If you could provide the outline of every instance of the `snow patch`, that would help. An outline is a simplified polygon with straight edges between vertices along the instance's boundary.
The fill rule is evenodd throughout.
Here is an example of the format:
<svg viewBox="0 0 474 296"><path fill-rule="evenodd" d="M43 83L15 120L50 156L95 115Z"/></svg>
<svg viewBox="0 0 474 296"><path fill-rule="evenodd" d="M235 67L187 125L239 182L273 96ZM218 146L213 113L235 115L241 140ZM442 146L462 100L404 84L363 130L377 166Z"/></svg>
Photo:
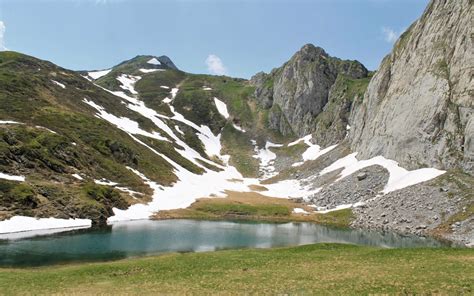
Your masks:
<svg viewBox="0 0 474 296"><path fill-rule="evenodd" d="M288 147L290 147L298 144L302 142L304 142L308 147L302 155L303 161L304 162L299 162L292 164L292 167L296 167L302 165L305 161L314 160L327 153L334 149L338 145L333 145L323 149L318 145L314 144L311 142L312 138L311 134L296 140L288 144Z"/></svg>
<svg viewBox="0 0 474 296"><path fill-rule="evenodd" d="M25 181L25 177L24 176L8 175L10 174L1 173L0 171L0 179L3 179L13 181L17 181L21 182Z"/></svg>
<svg viewBox="0 0 474 296"><path fill-rule="evenodd" d="M310 147L302 154L302 156L304 161L313 160L315 160L321 156L329 152L334 149L338 145L333 145L321 150L319 146L318 145L314 145Z"/></svg>
<svg viewBox="0 0 474 296"><path fill-rule="evenodd" d="M122 85L120 85L121 88L130 92L131 94L135 95L139 94L137 93L139 92L135 91L134 86L137 81L141 79L141 77L139 76L135 76L124 74L123 74L116 78Z"/></svg>
<svg viewBox="0 0 474 296"><path fill-rule="evenodd" d="M22 124L24 123L15 122L17 121L0 120L0 124L6 124L4 125L9 124Z"/></svg>
<svg viewBox="0 0 474 296"><path fill-rule="evenodd" d="M83 179L79 174L75 173L76 174L72 174L73 177L79 180L83 180Z"/></svg>
<svg viewBox="0 0 474 296"><path fill-rule="evenodd" d="M330 209L318 207L316 213L323 214L340 210L346 209L353 208L361 206L365 204L365 202L356 202L358 203L350 204L345 204L339 205L335 207Z"/></svg>
<svg viewBox="0 0 474 296"><path fill-rule="evenodd" d="M166 71L163 69L139 69L140 72L145 73L150 73L158 71Z"/></svg>
<svg viewBox="0 0 474 296"><path fill-rule="evenodd" d="M39 129L43 129L51 133L56 134L58 133L48 128L41 126L34 126Z"/></svg>
<svg viewBox="0 0 474 296"><path fill-rule="evenodd" d="M103 178L99 180L94 180L95 183L99 185L114 186L118 184L119 183L113 182L104 178Z"/></svg>
<svg viewBox="0 0 474 296"><path fill-rule="evenodd" d="M426 181L437 177L445 173L445 171L432 168L425 168L409 171L399 166L399 164L395 161L387 159L382 156L377 156L367 160L356 160L357 151L340 159L335 162L321 171L320 176L340 168L344 168L336 182L348 176L361 169L374 165L380 165L389 171L389 179L382 192L384 194Z"/></svg>
<svg viewBox="0 0 474 296"><path fill-rule="evenodd" d="M159 65L161 65L161 61L160 63L155 57L147 61L148 64Z"/></svg>
<svg viewBox="0 0 474 296"><path fill-rule="evenodd" d="M175 125L175 127L176 131L182 135L186 135L185 134L180 128L178 125Z"/></svg>
<svg viewBox="0 0 474 296"><path fill-rule="evenodd" d="M301 208L294 208L293 211L293 213L298 214L308 214L310 213Z"/></svg>
<svg viewBox="0 0 474 296"><path fill-rule="evenodd" d="M178 88L172 88L170 92L172 99L176 99L175 98L179 90Z"/></svg>
<svg viewBox="0 0 474 296"><path fill-rule="evenodd" d="M136 134L145 136L159 140L165 141L169 141L167 138L163 137L157 132L151 133L141 129L138 123L126 117L117 117L114 115L106 112L104 108L96 104L92 101L89 101L85 98L83 101L95 109L99 112L97 116L115 125L120 129L132 134Z"/></svg>
<svg viewBox="0 0 474 296"><path fill-rule="evenodd" d="M143 195L142 193L134 191L126 187L121 187L118 186L114 187L114 188L123 192L127 193L133 197L135 197L135 195Z"/></svg>
<svg viewBox="0 0 474 296"><path fill-rule="evenodd" d="M244 129L239 126L235 125L237 124L232 123L232 126L237 130L242 132L246 132Z"/></svg>
<svg viewBox="0 0 474 296"><path fill-rule="evenodd" d="M53 83L62 88L64 89L67 87L65 85L57 81L53 80L51 80Z"/></svg>
<svg viewBox="0 0 474 296"><path fill-rule="evenodd" d="M40 218L38 219L33 217L19 216L15 216L5 221L0 221L0 233L8 233L24 231L29 231L62 228L91 227L91 219L67 219L45 218Z"/></svg>
<svg viewBox="0 0 474 296"><path fill-rule="evenodd" d="M170 89L170 87L168 86L162 86L164 85L160 86L160 88L166 89Z"/></svg>
<svg viewBox="0 0 474 296"><path fill-rule="evenodd" d="M317 193L322 189L319 188L312 189L310 185L303 186L301 181L298 180L284 180L279 182L271 184L267 184L263 185L269 190L265 191L259 192L259 194L271 197L284 198L304 198ZM306 181L308 180L301 180Z"/></svg>
<svg viewBox="0 0 474 296"><path fill-rule="evenodd" d="M287 145L289 147L296 145L303 141L306 143L309 142L311 146L313 144L309 141L312 139L312 135L308 135L304 137L303 137L292 142Z"/></svg>
<svg viewBox="0 0 474 296"><path fill-rule="evenodd" d="M262 179L267 179L272 177L276 175L275 168L273 165L277 155L268 148L275 147L282 147L283 145L274 143L267 141L264 148L260 149L258 147L255 140L252 140L252 144L255 146L254 150L256 154L253 157L260 160L260 164L259 168Z"/></svg>
<svg viewBox="0 0 474 296"><path fill-rule="evenodd" d="M216 107L218 111L224 118L228 119L229 117L228 109L227 108L226 104L217 98L214 98L214 100Z"/></svg>
<svg viewBox="0 0 474 296"><path fill-rule="evenodd" d="M100 78L106 75L111 72L112 69L107 69L109 70L102 70L98 71L88 72L89 77L90 77L95 80Z"/></svg>

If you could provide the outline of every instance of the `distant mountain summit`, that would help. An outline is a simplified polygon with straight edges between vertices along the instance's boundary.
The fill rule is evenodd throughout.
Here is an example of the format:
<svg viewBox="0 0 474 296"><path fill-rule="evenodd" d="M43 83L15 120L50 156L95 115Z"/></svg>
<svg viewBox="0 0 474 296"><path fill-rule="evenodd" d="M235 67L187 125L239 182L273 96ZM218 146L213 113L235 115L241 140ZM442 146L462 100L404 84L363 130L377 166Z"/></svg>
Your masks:
<svg viewBox="0 0 474 296"><path fill-rule="evenodd" d="M313 132L318 135L318 143L324 145L334 143L343 139L348 121L348 112L351 107L351 103L356 95L362 95L368 83L368 71L359 61L342 60L338 58L329 56L321 47L317 47L311 44L306 44L287 62L279 68L275 68L268 74L261 72L252 77L251 82L256 87L255 96L262 107L269 110L268 123L270 127L286 136L302 136Z"/></svg>

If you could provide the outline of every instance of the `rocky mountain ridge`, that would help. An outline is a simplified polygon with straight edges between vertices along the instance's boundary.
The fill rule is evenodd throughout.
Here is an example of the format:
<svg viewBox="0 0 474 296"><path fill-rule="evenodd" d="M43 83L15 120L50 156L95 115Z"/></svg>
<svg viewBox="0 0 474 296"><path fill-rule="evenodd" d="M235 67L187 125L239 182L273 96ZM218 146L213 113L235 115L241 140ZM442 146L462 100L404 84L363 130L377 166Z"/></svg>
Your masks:
<svg viewBox="0 0 474 296"><path fill-rule="evenodd" d="M342 99L338 87L341 88L340 80L355 80L368 78L368 70L360 63L356 61L347 61L329 56L322 48L307 43L289 61L279 68L275 68L270 74L259 73L251 78L251 83L256 86L255 96L262 108L269 109L268 127L275 130L286 136L303 136L317 130L318 117L328 106L330 102L338 100L351 101L352 97ZM332 116L337 120L337 113ZM347 110L350 105L342 107ZM343 118L344 123L348 122Z"/></svg>

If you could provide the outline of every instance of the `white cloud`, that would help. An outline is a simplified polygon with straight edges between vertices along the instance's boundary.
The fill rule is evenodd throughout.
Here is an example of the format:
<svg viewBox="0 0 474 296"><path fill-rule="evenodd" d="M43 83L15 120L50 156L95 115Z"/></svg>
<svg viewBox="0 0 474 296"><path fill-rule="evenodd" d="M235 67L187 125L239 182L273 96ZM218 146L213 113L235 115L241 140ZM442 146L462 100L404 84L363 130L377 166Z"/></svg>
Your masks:
<svg viewBox="0 0 474 296"><path fill-rule="evenodd" d="M213 74L220 75L225 75L227 74L227 70L222 61L219 57L213 54L210 54L205 61L208 68L208 71Z"/></svg>
<svg viewBox="0 0 474 296"><path fill-rule="evenodd" d="M382 32L384 36L384 40L389 43L393 43L397 40L401 33L402 32L397 32L391 28L387 27L382 27Z"/></svg>
<svg viewBox="0 0 474 296"><path fill-rule="evenodd" d="M8 49L5 46L4 37L6 29L6 27L3 21L0 21L0 51L3 51Z"/></svg>

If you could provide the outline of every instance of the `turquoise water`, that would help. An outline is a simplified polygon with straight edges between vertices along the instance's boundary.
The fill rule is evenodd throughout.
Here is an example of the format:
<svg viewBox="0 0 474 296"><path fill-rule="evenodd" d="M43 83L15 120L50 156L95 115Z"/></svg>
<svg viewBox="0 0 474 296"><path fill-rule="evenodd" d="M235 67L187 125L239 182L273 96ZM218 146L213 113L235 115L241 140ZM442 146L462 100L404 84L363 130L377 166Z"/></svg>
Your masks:
<svg viewBox="0 0 474 296"><path fill-rule="evenodd" d="M292 223L278 224L211 221L177 220L154 221L145 220L119 223L102 229L85 229L20 239L6 239L0 240L0 266L38 266L85 261L103 261L173 252L189 252L212 251L223 249L250 248L267 248L299 245L323 242L331 242L393 248L418 247L441 247L441 243L433 239L413 236L402 236L392 233L385 233L363 230L340 229L307 223Z"/></svg>

